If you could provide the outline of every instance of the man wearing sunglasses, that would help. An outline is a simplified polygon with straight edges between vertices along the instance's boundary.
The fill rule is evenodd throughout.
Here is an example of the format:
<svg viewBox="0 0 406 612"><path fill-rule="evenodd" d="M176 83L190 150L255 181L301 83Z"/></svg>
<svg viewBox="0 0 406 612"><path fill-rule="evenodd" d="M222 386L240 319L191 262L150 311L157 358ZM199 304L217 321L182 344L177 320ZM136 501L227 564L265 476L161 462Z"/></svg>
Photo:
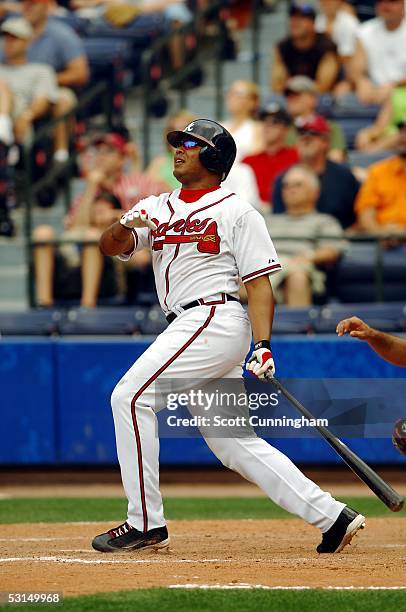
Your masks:
<svg viewBox="0 0 406 612"><path fill-rule="evenodd" d="M91 545L101 552L168 547L169 541L159 486L159 444L156 433L156 414L163 406L156 395L165 383L184 390L196 386L190 381L197 378L203 388L212 380L232 379L233 388L242 388L242 367L253 337L254 347L246 367L258 378L272 377L275 371L270 345L274 304L269 275L281 269L277 256L262 216L247 202L221 186L236 158L236 145L230 133L218 123L203 118L190 123L184 130L170 132L167 137L174 150L174 174L183 187L173 192L145 198L101 235L100 246L102 253L128 259L138 248L151 248L158 296L169 325L131 367L114 389L111 400L115 425L118 454L124 487L128 500L128 518L123 524L95 537ZM337 501L304 476L287 457L256 436L252 428L247 426L240 435L214 435L213 428L203 423L199 428L209 447L224 464L258 485L272 500L320 529L324 536L317 552L330 553L341 550L364 524L365 518ZM238 300L240 277L245 285L248 296L248 315ZM238 414L238 405L232 405L232 415ZM193 407L188 402L188 408L193 415Z"/></svg>
<svg viewBox="0 0 406 612"><path fill-rule="evenodd" d="M349 66L350 70L350 76L360 102L367 104L381 104L387 100L394 88L406 86L406 25L404 0L376 0L376 11L377 17L366 22L361 25L358 32L358 42L354 56Z"/></svg>

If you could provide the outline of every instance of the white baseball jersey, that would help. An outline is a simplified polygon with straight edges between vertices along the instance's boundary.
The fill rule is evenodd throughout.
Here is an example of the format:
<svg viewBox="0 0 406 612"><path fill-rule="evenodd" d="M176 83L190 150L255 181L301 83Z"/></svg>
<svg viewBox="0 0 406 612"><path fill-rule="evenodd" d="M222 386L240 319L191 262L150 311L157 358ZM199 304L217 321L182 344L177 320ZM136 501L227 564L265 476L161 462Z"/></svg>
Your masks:
<svg viewBox="0 0 406 612"><path fill-rule="evenodd" d="M133 209L145 209L158 226L156 232L146 228L134 230L134 252L148 246L152 252L152 260L158 296L162 309L166 312L200 298L209 299L221 293L238 296L239 279L246 282L265 274L271 274L279 270L281 266L263 218L248 202L242 200L229 190L221 187L204 195L195 202L187 203L179 199L180 189L141 200ZM119 257L126 261L132 254Z"/></svg>

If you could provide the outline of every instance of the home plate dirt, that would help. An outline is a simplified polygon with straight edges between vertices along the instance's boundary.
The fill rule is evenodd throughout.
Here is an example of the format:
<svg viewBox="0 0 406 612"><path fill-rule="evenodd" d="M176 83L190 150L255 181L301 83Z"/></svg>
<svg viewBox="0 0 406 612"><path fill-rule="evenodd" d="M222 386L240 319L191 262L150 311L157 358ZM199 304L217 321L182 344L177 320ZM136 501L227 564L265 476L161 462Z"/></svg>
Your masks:
<svg viewBox="0 0 406 612"><path fill-rule="evenodd" d="M0 591L61 591L65 596L146 587L186 585L251 585L297 587L405 587L406 539L406 518L376 519L367 519L367 526L341 554L319 556L314 550L320 539L319 532L296 519L280 520L169 521L168 525L171 537L170 552L152 552L105 554L93 551L89 543L93 536L111 527L113 523L68 523L3 525L0 536Z"/></svg>

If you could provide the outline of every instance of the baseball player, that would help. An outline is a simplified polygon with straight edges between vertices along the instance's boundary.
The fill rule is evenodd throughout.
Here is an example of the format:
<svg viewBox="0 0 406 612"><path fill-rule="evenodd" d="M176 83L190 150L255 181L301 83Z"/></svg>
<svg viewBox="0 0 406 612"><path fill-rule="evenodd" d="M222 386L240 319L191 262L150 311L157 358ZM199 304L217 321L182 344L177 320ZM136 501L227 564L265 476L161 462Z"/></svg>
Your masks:
<svg viewBox="0 0 406 612"><path fill-rule="evenodd" d="M118 455L124 488L128 501L128 516L124 523L94 538L92 545L97 551L105 552L168 547L169 541L159 484L159 442L156 433L157 420L155 412L162 407L155 404L155 390L161 376L188 379L197 374L205 379L235 378L241 380L243 364L253 337L254 349L246 367L257 377L264 378L275 373L270 343L274 304L269 276L281 268L262 216L250 204L220 185L232 167L236 154L235 142L229 132L217 122L198 118L181 131L170 132L167 137L174 149L174 174L183 188L142 200L102 234L100 241L101 253L127 260L140 248L150 247L159 300L169 324L116 385L111 398ZM206 437L207 444L223 464L255 483L276 503L322 531L322 543L316 548L319 553L339 552L365 524L365 518L335 499L303 475L287 457L251 432L247 437ZM240 277L248 294L248 315L237 298Z"/></svg>

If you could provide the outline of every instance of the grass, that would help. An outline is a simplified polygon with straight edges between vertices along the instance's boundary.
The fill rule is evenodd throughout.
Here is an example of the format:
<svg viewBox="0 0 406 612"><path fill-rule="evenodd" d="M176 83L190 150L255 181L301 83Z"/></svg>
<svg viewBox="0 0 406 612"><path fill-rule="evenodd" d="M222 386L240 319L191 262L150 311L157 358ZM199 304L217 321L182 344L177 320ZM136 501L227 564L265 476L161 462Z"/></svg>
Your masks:
<svg viewBox="0 0 406 612"><path fill-rule="evenodd" d="M295 591L281 590L267 591L258 589L252 590L196 590L155 588L157 589L144 589L86 596L66 598L61 606L52 606L55 611L59 608L71 612L91 612L128 611L137 610L141 612L190 612L194 610L201 612L246 612L250 610L257 612L319 612L332 609L342 612L397 612L404 609L405 590L393 591L326 591L314 589ZM51 606L41 605L29 606L18 606L17 609L50 610ZM17 606L4 606L9 610Z"/></svg>
<svg viewBox="0 0 406 612"><path fill-rule="evenodd" d="M118 498L16 498L0 500L0 524L18 523L97 521L123 521L126 516L126 500ZM166 519L170 520L177 519L191 520L208 519L218 520L225 519L264 519L293 518L288 513L265 498L230 497L226 498L174 498L168 497L164 502ZM381 517L406 516L405 509L400 513L392 513L378 499L371 497L348 497L341 500L368 517Z"/></svg>

